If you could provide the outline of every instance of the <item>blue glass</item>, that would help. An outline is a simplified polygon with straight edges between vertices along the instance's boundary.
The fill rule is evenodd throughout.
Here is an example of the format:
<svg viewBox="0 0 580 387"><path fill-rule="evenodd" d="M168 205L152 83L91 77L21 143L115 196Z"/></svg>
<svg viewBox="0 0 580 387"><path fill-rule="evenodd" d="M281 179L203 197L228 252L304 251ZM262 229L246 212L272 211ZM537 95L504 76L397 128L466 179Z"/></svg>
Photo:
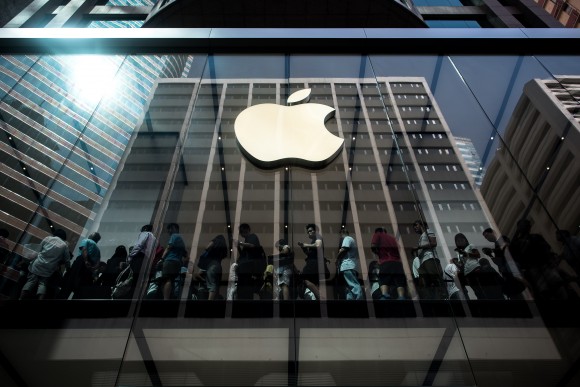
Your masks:
<svg viewBox="0 0 580 387"><path fill-rule="evenodd" d="M478 22L471 20L425 20L426 24L431 28L481 28L481 26Z"/></svg>

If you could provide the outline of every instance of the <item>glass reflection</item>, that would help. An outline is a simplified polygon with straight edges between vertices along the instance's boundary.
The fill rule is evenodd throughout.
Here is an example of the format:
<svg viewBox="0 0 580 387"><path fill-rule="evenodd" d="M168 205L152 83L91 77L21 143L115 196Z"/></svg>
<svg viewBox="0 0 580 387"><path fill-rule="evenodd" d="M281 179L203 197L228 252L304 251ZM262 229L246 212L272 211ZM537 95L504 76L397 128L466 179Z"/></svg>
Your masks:
<svg viewBox="0 0 580 387"><path fill-rule="evenodd" d="M122 379L128 383L146 358L148 344L165 354L164 333L176 334L172 341L190 362L188 347L208 348L216 362L232 339L249 347L255 343L257 329L247 327L249 318L261 317L259 324L277 326L262 339L258 360L271 359L266 349L276 345L278 378L297 384L324 375L325 380L356 384L354 379L335 379L354 348L371 374L367 384L418 385L422 384L473 385L494 361L549 360L558 375L545 377L550 382L565 372L566 340L578 342L570 331L549 328L521 301L535 299L542 313L550 310L546 303L579 298L578 275L577 208L572 199L578 187L574 159L577 153L576 76L554 76L531 58L348 56L194 56L106 58L119 65L114 81L124 85L90 108L77 96L70 78L70 90L49 101L39 98L50 90L45 85L31 86L42 70L48 80L58 64L70 67L65 58L3 58L1 206L2 297L17 299L28 274L23 263L42 251L40 245L53 229L65 228L73 258L60 298L114 300L106 305L132 305L123 311L135 324ZM345 140L339 156L320 171L289 164L273 170L260 169L242 154L235 138L235 120L243 109L263 103L283 105L295 91L311 88L311 103L324 104L337 110L325 126L331 134ZM119 275L129 267L134 275L124 294L112 296ZM269 380L262 370L230 357L231 363ZM261 144L279 151L288 143ZM159 329L169 321L180 329ZM70 289L68 278L83 279ZM384 348L402 348L396 355ZM328 70L328 61L341 64Z"/></svg>

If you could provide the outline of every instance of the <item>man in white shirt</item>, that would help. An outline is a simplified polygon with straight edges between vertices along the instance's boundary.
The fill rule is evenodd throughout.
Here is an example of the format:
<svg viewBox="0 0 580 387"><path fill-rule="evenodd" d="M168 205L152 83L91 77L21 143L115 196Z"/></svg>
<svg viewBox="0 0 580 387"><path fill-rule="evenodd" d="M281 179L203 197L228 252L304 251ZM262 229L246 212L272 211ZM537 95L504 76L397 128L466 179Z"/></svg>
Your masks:
<svg viewBox="0 0 580 387"><path fill-rule="evenodd" d="M59 229L54 232L54 236L49 236L43 239L41 243L39 252L34 260L29 266L29 273L25 284L20 295L20 299L28 298L36 287L36 293L39 299L44 299L46 295L48 286L49 279L59 268L61 264L68 264L71 257L68 245L66 241L66 234L63 229Z"/></svg>

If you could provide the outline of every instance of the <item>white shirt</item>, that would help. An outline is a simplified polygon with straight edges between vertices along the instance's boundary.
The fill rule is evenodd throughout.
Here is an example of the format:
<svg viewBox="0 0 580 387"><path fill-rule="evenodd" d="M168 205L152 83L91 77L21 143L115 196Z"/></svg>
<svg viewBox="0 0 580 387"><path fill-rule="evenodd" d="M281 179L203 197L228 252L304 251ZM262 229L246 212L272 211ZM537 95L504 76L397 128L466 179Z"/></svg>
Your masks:
<svg viewBox="0 0 580 387"><path fill-rule="evenodd" d="M460 290L455 281L455 279L459 270L457 266L453 263L449 263L444 270L444 279L446 283L449 296Z"/></svg>
<svg viewBox="0 0 580 387"><path fill-rule="evenodd" d="M358 253L356 243L354 239L349 236L344 236L341 247L345 249L346 253L341 262L340 271L351 270L356 270L358 266Z"/></svg>
<svg viewBox="0 0 580 387"><path fill-rule="evenodd" d="M37 256L31 264L29 271L34 274L43 277L50 277L58 268L59 264L67 262L70 258L69 248L67 243L58 237L54 236L50 236L43 239L40 245L40 250Z"/></svg>

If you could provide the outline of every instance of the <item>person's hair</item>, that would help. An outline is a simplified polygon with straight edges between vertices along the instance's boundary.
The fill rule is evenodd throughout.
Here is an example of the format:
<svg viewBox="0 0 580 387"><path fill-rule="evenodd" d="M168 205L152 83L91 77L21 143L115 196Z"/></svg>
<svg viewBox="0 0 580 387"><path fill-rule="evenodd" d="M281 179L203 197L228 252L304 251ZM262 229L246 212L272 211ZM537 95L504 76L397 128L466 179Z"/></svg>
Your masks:
<svg viewBox="0 0 580 387"><path fill-rule="evenodd" d="M414 225L418 224L422 226L423 228L427 229L427 223L420 219L418 219L414 221L413 224Z"/></svg>
<svg viewBox="0 0 580 387"><path fill-rule="evenodd" d="M280 248L278 247L282 247L288 244L286 240L284 239L279 239L277 242L276 240L275 247Z"/></svg>
<svg viewBox="0 0 580 387"><path fill-rule="evenodd" d="M228 249L226 240L224 236L220 234L219 233L212 241L213 243L211 249L214 254L220 258L226 257L228 253Z"/></svg>
<svg viewBox="0 0 580 387"><path fill-rule="evenodd" d="M465 243L465 245L464 247L469 245L469 242L466 236L462 233L457 233L455 236L455 243L457 247L459 245L458 240L463 239Z"/></svg>
<svg viewBox="0 0 580 387"><path fill-rule="evenodd" d="M153 230L153 226L151 224L148 224L143 226L142 225L141 232L151 232Z"/></svg>
<svg viewBox="0 0 580 387"><path fill-rule="evenodd" d="M349 232L347 228L344 227L340 229L340 233L347 235L349 235Z"/></svg>
<svg viewBox="0 0 580 387"><path fill-rule="evenodd" d="M239 231L243 231L242 230L250 232L249 231L251 230L250 225L246 223L241 223L239 227Z"/></svg>
<svg viewBox="0 0 580 387"><path fill-rule="evenodd" d="M494 233L493 229L491 228L486 228L483 232L482 234L489 234Z"/></svg>
<svg viewBox="0 0 580 387"><path fill-rule="evenodd" d="M89 234L88 239L90 239L94 241L96 243L101 240L101 236L100 233L96 232L92 232L94 233Z"/></svg>
<svg viewBox="0 0 580 387"><path fill-rule="evenodd" d="M377 233L384 233L385 231L386 230L382 227L377 227L374 232Z"/></svg>
<svg viewBox="0 0 580 387"><path fill-rule="evenodd" d="M179 225L176 223L169 223L167 226L167 231L171 231L171 229L175 229L175 231L179 232Z"/></svg>
<svg viewBox="0 0 580 387"><path fill-rule="evenodd" d="M310 223L306 225L305 229L308 230L309 228L313 228L316 233L317 230L317 226L314 224L312 223Z"/></svg>
<svg viewBox="0 0 580 387"><path fill-rule="evenodd" d="M63 240L64 241L66 241L67 238L66 233L63 229L56 229L53 234L55 236Z"/></svg>
<svg viewBox="0 0 580 387"><path fill-rule="evenodd" d="M531 227L531 222L527 219L523 218L525 219L521 219L517 222L517 226L520 230L521 228L530 229Z"/></svg>
<svg viewBox="0 0 580 387"><path fill-rule="evenodd" d="M1 229L0 230L0 237L8 238L9 236L10 235L8 230L3 228Z"/></svg>
<svg viewBox="0 0 580 387"><path fill-rule="evenodd" d="M118 256L125 258L127 257L128 253L126 248L124 245L120 245L116 247L115 251L115 255Z"/></svg>

